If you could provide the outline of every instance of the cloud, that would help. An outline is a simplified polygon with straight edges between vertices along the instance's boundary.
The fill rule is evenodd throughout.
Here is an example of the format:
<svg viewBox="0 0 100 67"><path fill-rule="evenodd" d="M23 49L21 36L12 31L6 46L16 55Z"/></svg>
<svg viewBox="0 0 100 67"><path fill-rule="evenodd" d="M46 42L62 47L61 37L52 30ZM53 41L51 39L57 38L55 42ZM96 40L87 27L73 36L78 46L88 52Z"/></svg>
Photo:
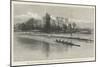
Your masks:
<svg viewBox="0 0 100 67"><path fill-rule="evenodd" d="M24 14L14 16L14 21L15 25L17 23L22 23L30 19L30 18L39 19L41 20L42 18L43 17L37 14L38 13L26 12L28 13Z"/></svg>
<svg viewBox="0 0 100 67"><path fill-rule="evenodd" d="M36 13L28 12L25 14L23 14L15 16L14 18L30 18L41 19L41 16Z"/></svg>

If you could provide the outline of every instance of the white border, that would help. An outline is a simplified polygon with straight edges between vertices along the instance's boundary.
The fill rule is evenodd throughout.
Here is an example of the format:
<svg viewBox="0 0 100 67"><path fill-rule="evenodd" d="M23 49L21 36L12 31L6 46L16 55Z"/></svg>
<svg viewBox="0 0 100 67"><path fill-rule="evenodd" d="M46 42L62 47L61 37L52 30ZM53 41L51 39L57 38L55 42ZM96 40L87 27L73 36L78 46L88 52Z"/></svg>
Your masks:
<svg viewBox="0 0 100 67"><path fill-rule="evenodd" d="M27 2L21 1L22 2L18 1L11 1L15 4L21 4L30 5L28 4L33 5L40 5L49 6L53 6L66 7L74 7L87 8L96 8L92 6L95 6L93 5L85 5L87 6L83 5L79 5L81 6L77 5L67 4L61 4L51 3L47 3L41 2L43 3L35 2L36 1L31 2L27 1L29 2L25 1Z"/></svg>
<svg viewBox="0 0 100 67"><path fill-rule="evenodd" d="M88 57L90 58L84 58L72 59L65 59L53 60L45 60L33 61L28 61L18 62L14 62L12 65L12 66L16 66L19 65L17 66L22 65L30 65L43 64L47 64L58 63L62 63L66 62L64 63L77 62L88 61L92 61L96 58L92 57Z"/></svg>

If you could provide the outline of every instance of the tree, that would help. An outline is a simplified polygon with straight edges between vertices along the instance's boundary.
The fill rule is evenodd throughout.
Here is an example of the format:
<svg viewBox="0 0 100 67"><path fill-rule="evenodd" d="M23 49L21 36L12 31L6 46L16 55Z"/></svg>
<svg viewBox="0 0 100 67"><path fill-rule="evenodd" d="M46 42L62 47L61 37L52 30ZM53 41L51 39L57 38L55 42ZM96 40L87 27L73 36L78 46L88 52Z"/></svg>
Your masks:
<svg viewBox="0 0 100 67"><path fill-rule="evenodd" d="M31 19L29 19L26 23L25 22L26 30L33 30L34 28L34 24L33 26L34 20L32 17Z"/></svg>
<svg viewBox="0 0 100 67"><path fill-rule="evenodd" d="M19 25L18 28L22 31L26 31L26 27L25 23L23 23Z"/></svg>
<svg viewBox="0 0 100 67"><path fill-rule="evenodd" d="M17 25L18 29L18 30L25 31L33 30L34 29L33 20L35 19L32 18L27 21L23 23Z"/></svg>
<svg viewBox="0 0 100 67"><path fill-rule="evenodd" d="M48 33L50 33L51 29L50 19L51 19L49 14L47 13L46 12L45 20L44 31Z"/></svg>
<svg viewBox="0 0 100 67"><path fill-rule="evenodd" d="M68 23L68 28L69 32L71 35L72 37L72 32L73 30L71 22L69 25Z"/></svg>
<svg viewBox="0 0 100 67"><path fill-rule="evenodd" d="M67 25L65 24L63 24L63 29L65 33L67 29Z"/></svg>
<svg viewBox="0 0 100 67"><path fill-rule="evenodd" d="M76 32L76 23L72 23L73 32Z"/></svg>

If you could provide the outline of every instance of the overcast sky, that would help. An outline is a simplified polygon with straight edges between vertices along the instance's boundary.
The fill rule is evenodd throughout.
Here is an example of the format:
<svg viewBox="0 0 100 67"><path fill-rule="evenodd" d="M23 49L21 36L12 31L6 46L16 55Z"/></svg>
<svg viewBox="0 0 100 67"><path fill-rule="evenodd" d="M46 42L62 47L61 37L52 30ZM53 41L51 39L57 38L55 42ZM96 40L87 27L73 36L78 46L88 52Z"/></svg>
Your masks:
<svg viewBox="0 0 100 67"><path fill-rule="evenodd" d="M42 4L38 5L34 4L35 3L31 4L22 4L14 3L13 6L14 17L23 16L30 14L31 16L31 14L37 16L37 15L44 16L46 12L53 16L57 16L64 17L76 20L81 20L87 22L94 22L95 20L95 10L94 6L93 9L91 5L90 8L88 5L88 9L86 6L82 7L74 7L76 6L71 7L66 5L67 6L61 6L63 7L57 6L53 6L49 5L45 6L47 5L40 5Z"/></svg>

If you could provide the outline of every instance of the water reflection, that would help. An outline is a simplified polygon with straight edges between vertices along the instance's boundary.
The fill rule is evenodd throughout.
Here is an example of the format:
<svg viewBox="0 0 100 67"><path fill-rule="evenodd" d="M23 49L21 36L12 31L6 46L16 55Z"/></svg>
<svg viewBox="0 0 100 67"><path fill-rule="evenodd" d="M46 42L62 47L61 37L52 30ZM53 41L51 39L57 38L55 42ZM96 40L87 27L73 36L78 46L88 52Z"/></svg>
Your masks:
<svg viewBox="0 0 100 67"><path fill-rule="evenodd" d="M46 57L49 57L50 45L50 44L45 42L41 42L43 46L43 51L46 55Z"/></svg>
<svg viewBox="0 0 100 67"><path fill-rule="evenodd" d="M22 45L26 48L30 50L41 50L41 52L45 53L45 56L48 57L49 56L50 44L46 42L40 41L33 39L31 39L23 37L19 37L18 36L17 41L21 43L21 45Z"/></svg>
<svg viewBox="0 0 100 67"><path fill-rule="evenodd" d="M67 52L69 48L72 48L72 46L65 44L58 44L60 43L56 44L51 44L47 42L42 41L40 40L41 41L37 40L24 37L18 37L16 38L18 43L24 47L24 49L27 49L33 51L38 51L39 50L43 53L41 54L45 54L45 56L47 59L53 54L55 53L53 52L59 53L57 54L64 52L62 51L66 51Z"/></svg>

